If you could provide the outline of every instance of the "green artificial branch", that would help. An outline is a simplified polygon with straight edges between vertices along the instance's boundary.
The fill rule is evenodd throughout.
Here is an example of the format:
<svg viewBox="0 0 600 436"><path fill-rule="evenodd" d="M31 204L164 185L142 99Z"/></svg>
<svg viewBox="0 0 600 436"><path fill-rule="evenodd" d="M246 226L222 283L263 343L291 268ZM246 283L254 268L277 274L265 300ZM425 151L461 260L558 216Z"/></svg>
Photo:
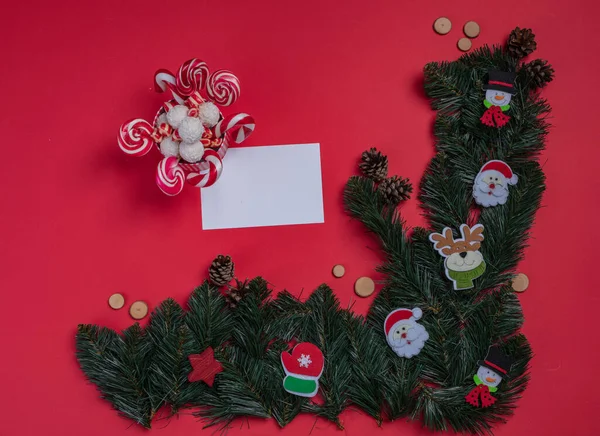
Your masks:
<svg viewBox="0 0 600 436"><path fill-rule="evenodd" d="M425 91L437 115L434 127L436 152L422 177L418 198L431 229L407 227L399 211L367 177L350 177L344 192L345 209L379 240L387 259L378 269L386 278L366 317L355 315L350 309L343 308L331 289L323 284L303 302L284 290L273 298L269 285L262 277L249 281L248 290L234 308L228 305L219 289L205 282L191 294L186 310L169 298L153 312L145 329L136 324L120 334L104 327L80 324L76 338L77 357L83 372L120 414L149 429L158 410L167 405L171 414L190 407L205 424L226 431L237 417L273 418L282 428L302 412L322 417L343 428L340 414L348 408L360 409L380 424L401 418L420 420L427 429L489 435L495 424L507 421L527 385L531 347L520 331L525 317L510 282L524 251L545 186L544 174L537 160L549 128L546 120L551 108L534 90L531 80L518 62L499 47L482 47L453 62L430 63L424 67ZM443 259L433 248L428 235L450 226L456 237L461 223L483 223L485 238L480 249L488 267L472 289L456 292L444 273ZM281 355L303 340L318 345L326 358L317 400L295 396L284 391ZM419 321L430 335L421 353L409 359L398 357L386 342L383 322L392 309L420 307L424 315ZM476 408L465 402L465 395L474 387L473 376L490 345L498 345L515 360L509 375L494 394L498 402L487 408ZM516 93L510 105L511 122L501 129L488 128L479 121L484 109L484 76L490 68L517 72ZM507 204L483 209L473 204L472 193L473 180L484 162L491 159L505 160L519 176L518 185L512 186ZM201 353L210 346L223 368L211 388L204 382L189 383L189 355Z"/></svg>

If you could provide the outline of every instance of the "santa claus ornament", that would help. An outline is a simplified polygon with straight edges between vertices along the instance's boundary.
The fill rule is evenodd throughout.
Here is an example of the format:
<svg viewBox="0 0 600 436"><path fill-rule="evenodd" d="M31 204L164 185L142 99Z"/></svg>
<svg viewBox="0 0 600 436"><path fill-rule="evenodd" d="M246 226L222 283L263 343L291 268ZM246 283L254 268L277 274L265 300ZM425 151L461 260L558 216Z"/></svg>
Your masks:
<svg viewBox="0 0 600 436"><path fill-rule="evenodd" d="M503 113L510 109L511 98L515 93L514 87L515 73L490 70L488 73L488 83L483 87L486 91L484 103L486 110L480 120L485 126L500 128L507 124L511 117Z"/></svg>
<svg viewBox="0 0 600 436"><path fill-rule="evenodd" d="M240 84L236 76L225 70L218 70L210 74L206 63L198 59L192 59L181 65L176 75L166 70L160 70L155 73L155 87L158 92L171 91L173 99L164 103L157 113L152 124L142 119L129 120L121 126L118 138L119 146L124 153L133 156L143 156L153 148L157 148L163 156L157 167L156 182L159 188L167 195L175 195L182 191L185 181L194 186L200 188L210 186L216 182L220 176L223 168L222 160L231 144L243 142L253 131L255 127L253 117L243 113L223 116L218 106L228 106L236 101L240 93Z"/></svg>
<svg viewBox="0 0 600 436"><path fill-rule="evenodd" d="M484 227L480 224L470 227L466 224L461 224L460 229L462 238L454 239L453 234L451 229L447 227L440 233L432 233L429 237L430 241L434 244L434 248L445 258L444 263L445 271L447 278L453 282L454 290L460 290L469 289L474 287L473 281L484 273L486 266L481 253L479 249L484 238L483 233Z"/></svg>
<svg viewBox="0 0 600 436"><path fill-rule="evenodd" d="M473 196L477 204L486 207L505 204L508 198L509 192L508 185L516 185L518 181L518 177L505 162L498 160L491 160L484 164L477 175L473 187Z"/></svg>
<svg viewBox="0 0 600 436"><path fill-rule="evenodd" d="M393 311L387 316L384 322L384 329L388 344L399 357L403 357L410 358L419 354L429 336L424 326L415 322L422 317L422 310L417 307L412 309L400 308Z"/></svg>
<svg viewBox="0 0 600 436"><path fill-rule="evenodd" d="M283 382L284 389L291 394L303 397L313 397L317 394L319 387L319 379L323 372L324 368L324 357L322 352L315 344L304 342L296 345L290 354L285 352L281 354L281 361L286 375Z"/></svg>
<svg viewBox="0 0 600 436"><path fill-rule="evenodd" d="M503 378L507 378L513 359L503 353L498 346L493 346L489 348L486 358L482 361L478 361L479 369L473 378L476 385L465 397L466 402L475 407L480 407L484 408L492 406L497 400L491 394L497 391L499 385Z"/></svg>

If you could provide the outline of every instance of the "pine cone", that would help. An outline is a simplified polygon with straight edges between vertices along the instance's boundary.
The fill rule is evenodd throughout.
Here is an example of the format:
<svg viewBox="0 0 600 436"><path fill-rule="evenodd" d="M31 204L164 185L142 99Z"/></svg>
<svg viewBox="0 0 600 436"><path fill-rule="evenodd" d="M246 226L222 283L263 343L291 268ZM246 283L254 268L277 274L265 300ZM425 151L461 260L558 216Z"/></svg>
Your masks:
<svg viewBox="0 0 600 436"><path fill-rule="evenodd" d="M531 29L521 29L517 27L510 33L507 44L509 53L515 58L520 59L533 52L537 47L537 43L535 40L535 36Z"/></svg>
<svg viewBox="0 0 600 436"><path fill-rule="evenodd" d="M382 196L386 204L396 206L402 201L409 199L413 188L409 180L397 176L393 176L384 180L379 184L378 189L379 192Z"/></svg>
<svg viewBox="0 0 600 436"><path fill-rule="evenodd" d="M232 261L230 256L218 255L213 261L209 269L209 279L214 285L219 286L223 286L233 279L234 275L234 264Z"/></svg>
<svg viewBox="0 0 600 436"><path fill-rule="evenodd" d="M225 299L227 304L231 309L235 309L242 299L247 295L250 290L248 280L243 282L236 279L236 283L235 286L230 286L228 290L225 293Z"/></svg>
<svg viewBox="0 0 600 436"><path fill-rule="evenodd" d="M536 59L529 63L524 65L527 76L531 82L531 87L534 89L541 88L554 79L554 69L550 66L546 60Z"/></svg>
<svg viewBox="0 0 600 436"><path fill-rule="evenodd" d="M374 147L369 150L362 153L361 162L359 168L365 176L377 182L379 182L386 178L388 173L388 161L387 156L385 156Z"/></svg>

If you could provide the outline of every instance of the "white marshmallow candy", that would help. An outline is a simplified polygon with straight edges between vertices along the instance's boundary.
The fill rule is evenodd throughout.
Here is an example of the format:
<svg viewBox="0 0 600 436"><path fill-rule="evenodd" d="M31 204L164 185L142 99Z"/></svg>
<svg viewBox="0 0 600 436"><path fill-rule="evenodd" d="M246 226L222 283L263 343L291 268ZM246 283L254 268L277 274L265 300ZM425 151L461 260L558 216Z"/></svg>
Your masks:
<svg viewBox="0 0 600 436"><path fill-rule="evenodd" d="M166 113L163 113L158 117L156 121L155 126L158 127L162 124L169 124L168 122Z"/></svg>
<svg viewBox="0 0 600 436"><path fill-rule="evenodd" d="M204 132L204 128L199 118L193 117L185 117L181 122L179 126L177 131L183 142L193 143L199 140L202 136Z"/></svg>
<svg viewBox="0 0 600 436"><path fill-rule="evenodd" d="M161 141L160 146L160 150L162 155L166 157L179 157L179 146L180 148L179 142L175 141L170 137L166 137Z"/></svg>
<svg viewBox="0 0 600 436"><path fill-rule="evenodd" d="M189 143L191 142L182 142L179 148L180 156L186 161L190 163L195 163L201 160L203 156L204 152L204 145L199 141Z"/></svg>
<svg viewBox="0 0 600 436"><path fill-rule="evenodd" d="M188 111L188 107L184 105L177 105L172 108L168 111L166 115L169 126L170 124L173 128L177 129L183 120L187 117Z"/></svg>
<svg viewBox="0 0 600 436"><path fill-rule="evenodd" d="M210 128L215 126L219 122L220 116L220 112L218 108L214 103L210 102L204 102L198 106L199 117L203 125Z"/></svg>

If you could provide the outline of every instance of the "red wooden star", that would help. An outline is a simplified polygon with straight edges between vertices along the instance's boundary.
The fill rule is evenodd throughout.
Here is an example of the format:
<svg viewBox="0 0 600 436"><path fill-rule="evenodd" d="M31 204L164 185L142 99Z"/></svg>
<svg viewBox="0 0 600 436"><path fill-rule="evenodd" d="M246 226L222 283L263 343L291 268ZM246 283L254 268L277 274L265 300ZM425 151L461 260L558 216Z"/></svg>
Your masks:
<svg viewBox="0 0 600 436"><path fill-rule="evenodd" d="M189 382L204 381L209 387L213 386L215 376L223 370L221 363L214 359L214 351L211 346L209 347L200 354L194 354L188 356L190 363L192 367L192 371L188 375Z"/></svg>

